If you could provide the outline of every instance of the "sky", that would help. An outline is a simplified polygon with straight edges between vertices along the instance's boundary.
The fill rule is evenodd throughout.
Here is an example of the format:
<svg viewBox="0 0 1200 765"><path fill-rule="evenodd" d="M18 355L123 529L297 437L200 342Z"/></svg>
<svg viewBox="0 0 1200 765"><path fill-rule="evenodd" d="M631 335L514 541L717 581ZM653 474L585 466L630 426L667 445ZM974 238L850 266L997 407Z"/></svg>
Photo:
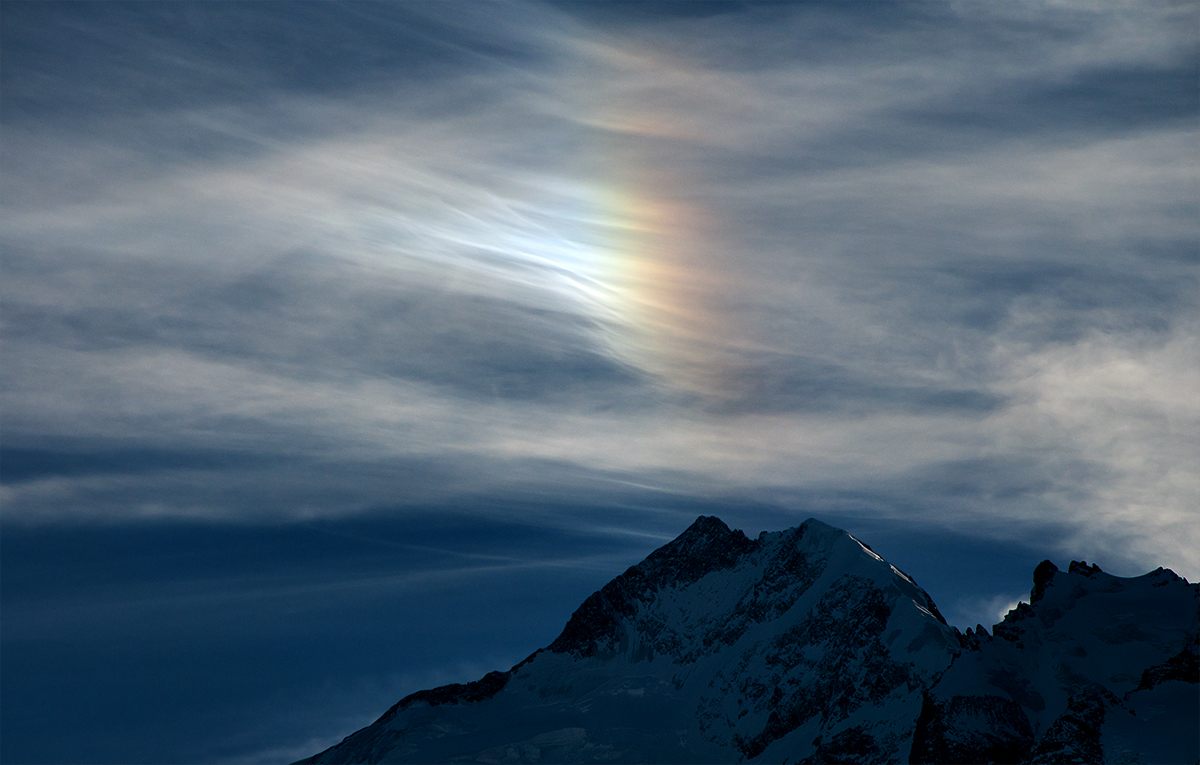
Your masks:
<svg viewBox="0 0 1200 765"><path fill-rule="evenodd" d="M1037 561L1084 559L1125 577L1163 566L1200 579L1200 8L1194 2L1035 0L928 2L5 3L0 18L0 734L0 760L11 763L289 762L337 742L409 692L506 668L553 640L580 600L705 514L754 535L817 518L850 531L922 584L954 625L992 624L1028 590Z"/></svg>

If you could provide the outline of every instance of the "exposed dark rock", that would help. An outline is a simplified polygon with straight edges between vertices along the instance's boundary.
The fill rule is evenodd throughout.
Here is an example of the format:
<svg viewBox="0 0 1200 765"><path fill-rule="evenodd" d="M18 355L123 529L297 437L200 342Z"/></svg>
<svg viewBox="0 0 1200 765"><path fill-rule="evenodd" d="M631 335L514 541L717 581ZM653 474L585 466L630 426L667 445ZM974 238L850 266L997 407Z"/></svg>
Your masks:
<svg viewBox="0 0 1200 765"><path fill-rule="evenodd" d="M716 517L701 516L678 537L649 555L645 560L629 569L585 600L572 616L561 634L549 647L550 651L587 657L614 650L619 641L622 621L636 613L636 603L649 601L658 589L667 585L677 586L693 582L710 573L734 566L743 556L757 548L757 542L749 539L740 531L732 531Z"/></svg>
<svg viewBox="0 0 1200 765"><path fill-rule="evenodd" d="M1027 624L1036 617L1033 608L1028 603L1020 602L1017 607L1008 612L1002 621L993 627L993 637L1002 638L1016 644L1021 645L1021 638L1026 628L1033 625Z"/></svg>
<svg viewBox="0 0 1200 765"><path fill-rule="evenodd" d="M1054 574L1058 572L1058 568L1050 560L1044 560L1035 568L1033 576L1034 585L1031 591L1031 603L1035 603L1042 599L1045 589L1052 581Z"/></svg>
<svg viewBox="0 0 1200 765"><path fill-rule="evenodd" d="M1066 712L1056 719L1030 750L1024 761L1032 765L1070 763L1085 765L1104 762L1103 751L1100 740L1100 732L1106 715L1106 703L1119 703L1117 699L1102 688L1093 687L1071 696Z"/></svg>
<svg viewBox="0 0 1200 765"><path fill-rule="evenodd" d="M1099 566L1094 564L1090 565L1085 561L1071 561L1068 571L1072 574L1078 574L1092 579L1097 574L1103 573Z"/></svg>
<svg viewBox="0 0 1200 765"><path fill-rule="evenodd" d="M1015 701L995 695L955 696L944 702L939 702L926 692L916 725L910 759L911 763L935 764L956 763L1017 763L1023 761L1034 741L1034 733L1024 709Z"/></svg>
<svg viewBox="0 0 1200 765"><path fill-rule="evenodd" d="M388 715L415 704L424 703L430 706L436 706L446 704L475 702L490 698L500 691L508 682L511 672L492 671L479 680L463 684L456 683L416 692L404 698L390 709Z"/></svg>
<svg viewBox="0 0 1200 765"><path fill-rule="evenodd" d="M993 638L982 624L977 624L975 628L968 628L966 632L960 635L960 643L963 649L967 651L978 651L984 645L991 642Z"/></svg>
<svg viewBox="0 0 1200 765"><path fill-rule="evenodd" d="M890 762L889 752L883 749L872 735L867 732L859 725L840 732L827 741L819 740L813 755L801 761L801 765L824 765L836 763L853 763L867 765L879 765Z"/></svg>
<svg viewBox="0 0 1200 765"><path fill-rule="evenodd" d="M883 697L909 679L909 669L891 661L880 640L891 612L881 593L855 577L842 577L825 595L809 620L777 637L773 650L768 656L768 663L791 668L799 667L810 670L819 679L814 683L772 696L769 701L772 710L765 728L758 735L739 739L738 746L745 756L752 758L763 752L770 743L786 735L814 716L823 715L834 721L845 718L847 711L870 699ZM739 691L753 700L763 693L752 682L744 682ZM807 658L805 649L815 644L828 647L817 659Z"/></svg>
<svg viewBox="0 0 1200 765"><path fill-rule="evenodd" d="M1164 682L1175 680L1195 684L1200 683L1200 649L1194 642L1161 664L1148 668L1143 672L1139 685L1135 690L1146 690L1151 689Z"/></svg>

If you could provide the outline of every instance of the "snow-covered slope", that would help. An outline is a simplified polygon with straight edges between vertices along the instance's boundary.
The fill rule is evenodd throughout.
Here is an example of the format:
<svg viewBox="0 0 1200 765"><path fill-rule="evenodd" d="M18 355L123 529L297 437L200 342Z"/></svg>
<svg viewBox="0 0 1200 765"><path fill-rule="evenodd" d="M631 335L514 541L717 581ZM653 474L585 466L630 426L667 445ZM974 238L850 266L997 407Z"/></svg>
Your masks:
<svg viewBox="0 0 1200 765"><path fill-rule="evenodd" d="M1015 610L989 635L982 629L962 635L945 623L931 599L914 581L845 532L811 519L797 528L749 539L715 518L701 517L684 533L586 599L554 642L505 673L409 695L372 724L305 763L388 762L905 762L1069 761L1196 762L1196 681L1197 587L1161 570L1136 579L1120 579L1076 563L1066 575L1047 562L1037 568L1032 604Z"/></svg>
<svg viewBox="0 0 1200 765"><path fill-rule="evenodd" d="M1200 687L1197 683L1197 640L1200 588L1161 568L1138 578L1120 578L1103 573L1098 567L1075 561L1065 573L1046 560L1035 569L1030 604L1020 604L989 634L981 626L963 636L964 652L927 695L916 732L912 762L1122 762L1195 763L1200 756Z"/></svg>
<svg viewBox="0 0 1200 765"><path fill-rule="evenodd" d="M313 758L311 762L567 761L584 762L727 762L749 757L772 761L864 755L878 761L907 758L922 692L949 664L959 641L922 588L848 534L812 519L791 530L748 538L714 518L702 517L681 535L584 601L558 639L508 672L491 674L478 682L414 694L401 701L374 724Z"/></svg>

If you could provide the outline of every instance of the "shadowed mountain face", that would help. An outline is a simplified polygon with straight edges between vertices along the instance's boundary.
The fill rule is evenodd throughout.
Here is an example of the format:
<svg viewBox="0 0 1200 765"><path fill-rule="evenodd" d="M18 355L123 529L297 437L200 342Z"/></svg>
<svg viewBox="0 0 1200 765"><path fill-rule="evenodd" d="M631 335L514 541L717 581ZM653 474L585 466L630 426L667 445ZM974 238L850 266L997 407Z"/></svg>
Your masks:
<svg viewBox="0 0 1200 765"><path fill-rule="evenodd" d="M1064 574L1047 561L1037 568L1031 603L1012 611L990 636L982 627L963 635L946 623L927 594L914 581L849 534L815 520L752 540L713 517L701 517L685 532L585 600L556 640L505 673L409 695L371 725L304 763L411 762L944 762L1192 762L1197 760L1197 642L1200 588L1162 569L1135 579L1119 579L1078 563Z"/></svg>
<svg viewBox="0 0 1200 765"><path fill-rule="evenodd" d="M912 762L1120 762L1191 763L1200 758L1200 696L1197 684L1197 637L1198 587L1161 568L1144 576L1127 579L1104 574L1097 566L1075 561L1065 573L1046 560L1036 568L1029 606L1021 603L990 635L981 627L963 636L964 652L926 695L912 750Z"/></svg>

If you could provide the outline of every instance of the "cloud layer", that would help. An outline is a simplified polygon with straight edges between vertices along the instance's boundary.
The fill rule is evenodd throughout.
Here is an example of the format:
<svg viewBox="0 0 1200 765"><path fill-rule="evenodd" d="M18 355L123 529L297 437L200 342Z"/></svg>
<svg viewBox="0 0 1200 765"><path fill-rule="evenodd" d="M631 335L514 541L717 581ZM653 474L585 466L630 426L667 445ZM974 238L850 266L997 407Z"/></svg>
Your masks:
<svg viewBox="0 0 1200 765"><path fill-rule="evenodd" d="M1028 2L1004 4L714 6L696 15L674 8L539 4L272 6L97 6L6 9L4 57L3 371L5 523L37 524L184 516L253 523L454 505L494 497L617 503L665 497L767 505L811 515L827 509L1018 540L1050 534L1066 552L1200 576L1200 336L1194 5Z"/></svg>

